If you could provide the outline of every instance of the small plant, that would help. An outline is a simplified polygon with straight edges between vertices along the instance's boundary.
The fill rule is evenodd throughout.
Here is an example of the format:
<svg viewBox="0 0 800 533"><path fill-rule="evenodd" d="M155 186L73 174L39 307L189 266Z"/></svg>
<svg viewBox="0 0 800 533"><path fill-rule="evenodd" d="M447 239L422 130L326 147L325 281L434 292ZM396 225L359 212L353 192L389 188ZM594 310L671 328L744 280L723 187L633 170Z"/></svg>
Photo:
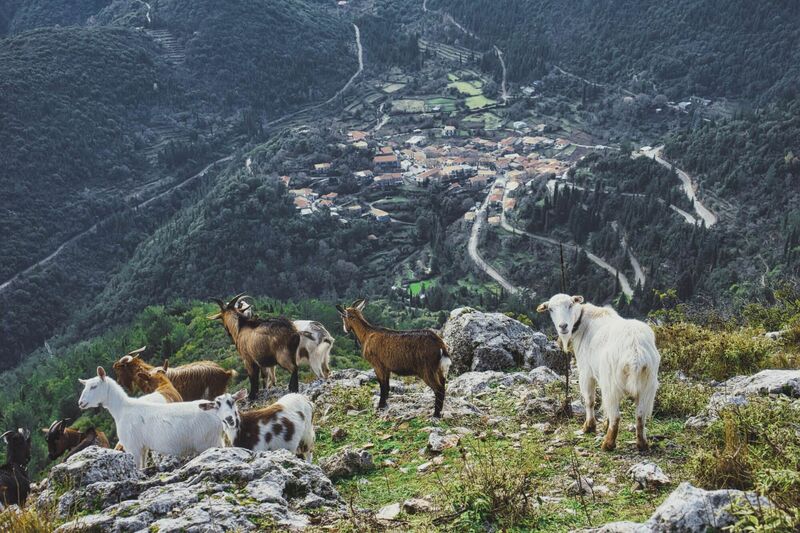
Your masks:
<svg viewBox="0 0 800 533"><path fill-rule="evenodd" d="M660 383L656 398L654 413L656 417L679 418L685 418L699 413L708 403L710 396L708 388L700 384L693 384L665 379Z"/></svg>
<svg viewBox="0 0 800 533"><path fill-rule="evenodd" d="M0 511L0 531L7 531L17 533L44 533L53 531L58 527L58 523L55 505L39 508L34 505L29 505L21 509L16 506Z"/></svg>

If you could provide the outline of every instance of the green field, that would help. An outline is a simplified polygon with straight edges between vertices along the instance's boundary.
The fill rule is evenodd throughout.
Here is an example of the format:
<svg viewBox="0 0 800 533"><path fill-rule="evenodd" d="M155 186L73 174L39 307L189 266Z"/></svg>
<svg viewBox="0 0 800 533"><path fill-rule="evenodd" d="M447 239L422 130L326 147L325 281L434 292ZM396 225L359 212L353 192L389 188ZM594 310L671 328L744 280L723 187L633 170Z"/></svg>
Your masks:
<svg viewBox="0 0 800 533"><path fill-rule="evenodd" d="M434 284L434 282L429 280L425 281L420 281L409 284L409 290L412 296L416 296L426 289Z"/></svg>
<svg viewBox="0 0 800 533"><path fill-rule="evenodd" d="M432 110L434 107L439 106L442 111L449 112L455 111L457 106L457 101L451 98L441 97L426 100L425 105L428 110Z"/></svg>
<svg viewBox="0 0 800 533"><path fill-rule="evenodd" d="M465 101L466 105L469 109L480 109L492 105L496 104L496 101L489 99L481 94L477 96L472 96L468 97Z"/></svg>
<svg viewBox="0 0 800 533"><path fill-rule="evenodd" d="M425 101L421 100L407 99L397 100L392 102L392 108L397 111L405 113L419 113L425 111Z"/></svg>
<svg viewBox="0 0 800 533"><path fill-rule="evenodd" d="M473 114L464 119L466 120L464 121L471 122L483 123L486 130L495 130L500 128L503 124L503 120L495 114L490 112L485 112L483 113L479 113Z"/></svg>
<svg viewBox="0 0 800 533"><path fill-rule="evenodd" d="M390 93L390 94L398 91L404 88L406 84L400 83L390 83L382 87L383 92Z"/></svg>
<svg viewBox="0 0 800 533"><path fill-rule="evenodd" d="M465 81L454 81L450 83L449 82L448 87L454 87L461 93L468 96L477 96L482 95L482 82L478 81L473 81L469 82Z"/></svg>

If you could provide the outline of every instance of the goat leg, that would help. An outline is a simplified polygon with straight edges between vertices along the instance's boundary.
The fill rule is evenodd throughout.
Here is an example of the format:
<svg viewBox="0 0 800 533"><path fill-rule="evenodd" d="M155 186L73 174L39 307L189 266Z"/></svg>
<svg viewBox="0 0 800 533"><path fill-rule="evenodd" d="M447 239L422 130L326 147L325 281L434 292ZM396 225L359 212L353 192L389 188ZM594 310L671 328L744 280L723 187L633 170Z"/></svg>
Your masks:
<svg viewBox="0 0 800 533"><path fill-rule="evenodd" d="M382 376L378 379L380 387L380 397L377 409L384 409L387 407L387 403L389 390L389 383L390 379L388 371L385 376Z"/></svg>
<svg viewBox="0 0 800 533"><path fill-rule="evenodd" d="M289 384L289 391L295 393L299 391L299 371L297 365L292 372Z"/></svg>

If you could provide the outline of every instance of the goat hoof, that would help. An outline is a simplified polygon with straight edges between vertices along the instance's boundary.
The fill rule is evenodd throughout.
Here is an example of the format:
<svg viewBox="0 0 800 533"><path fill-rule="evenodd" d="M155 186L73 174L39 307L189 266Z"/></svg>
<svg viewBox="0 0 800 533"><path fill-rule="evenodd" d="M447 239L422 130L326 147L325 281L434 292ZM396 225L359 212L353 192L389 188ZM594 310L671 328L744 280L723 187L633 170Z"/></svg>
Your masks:
<svg viewBox="0 0 800 533"><path fill-rule="evenodd" d="M592 434L596 433L596 423L594 422L588 422L588 421L583 424L582 429L583 433L586 434Z"/></svg>
<svg viewBox="0 0 800 533"><path fill-rule="evenodd" d="M605 451L611 451L615 449L616 447L616 443L611 441L608 441L604 440L601 445L601 449Z"/></svg>
<svg viewBox="0 0 800 533"><path fill-rule="evenodd" d="M649 444L646 440L642 440L637 442L637 447L639 451L644 452L648 451L649 449Z"/></svg>

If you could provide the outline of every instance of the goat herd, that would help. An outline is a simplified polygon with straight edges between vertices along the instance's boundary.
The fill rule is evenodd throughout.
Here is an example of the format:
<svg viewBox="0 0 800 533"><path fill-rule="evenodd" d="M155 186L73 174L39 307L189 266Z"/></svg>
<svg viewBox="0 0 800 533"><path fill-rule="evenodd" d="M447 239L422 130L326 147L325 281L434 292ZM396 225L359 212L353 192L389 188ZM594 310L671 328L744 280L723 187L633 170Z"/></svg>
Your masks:
<svg viewBox="0 0 800 533"><path fill-rule="evenodd" d="M318 378L327 378L333 338L320 322L257 317L243 292L226 303L216 300L220 310L207 318L220 321L237 349L250 380L249 400L256 399L262 377L268 386L274 385L276 364L290 372L289 393L268 407L240 412L236 403L246 398L246 389L229 395L226 388L237 373L205 360L170 369L166 360L161 368L149 365L140 358L144 347L129 353L114 363L115 381L99 366L95 377L79 380L84 387L77 404L82 410L105 406L115 421L119 449L132 454L138 467L144 468L149 451L176 456L192 455L213 447L236 446L256 451L286 449L311 461L315 438L312 403L299 393L298 363L307 362ZM660 359L652 329L645 323L620 317L613 309L585 303L582 297L558 294L539 306L537 312L550 314L562 346L570 346L577 360L580 388L586 411L585 432L595 432L595 389L599 385L608 428L601 448L614 449L620 421L620 402L627 394L636 403L636 432L638 449L646 450L645 420L651 415L658 383L657 376ZM434 417L440 418L445 396L445 383L450 363L446 344L436 332L427 329L399 331L372 325L362 315L366 301L361 298L346 308L337 305L345 333L353 333L365 358L374 369L380 388L379 409L386 408L391 374L420 377L434 392ZM22 428L2 434L8 449L6 463L0 467L0 505L24 504L30 488L27 468L31 454L30 431ZM92 446L110 447L109 441L101 431L91 428L83 432L67 427L67 420L57 420L44 432L51 461ZM136 398L128 394L137 390L145 394Z"/></svg>

